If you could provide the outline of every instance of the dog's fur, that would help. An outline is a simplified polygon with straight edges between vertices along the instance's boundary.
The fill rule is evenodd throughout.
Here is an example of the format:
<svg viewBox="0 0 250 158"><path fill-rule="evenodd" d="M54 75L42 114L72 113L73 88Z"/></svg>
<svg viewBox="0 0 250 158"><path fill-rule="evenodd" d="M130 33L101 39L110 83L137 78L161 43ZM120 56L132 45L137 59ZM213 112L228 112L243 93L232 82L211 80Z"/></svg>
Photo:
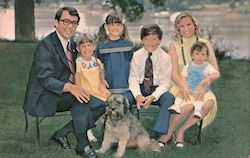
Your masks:
<svg viewBox="0 0 250 158"><path fill-rule="evenodd" d="M114 139L118 141L118 147L116 152L114 156L115 158L119 158L123 156L125 152L125 148L128 147L138 147L141 151L145 151L149 150L154 151L160 151L160 147L157 142L156 140L150 140L149 135L146 131L142 126L139 121L129 110L129 104L127 98L122 95L118 94L113 94L108 98L107 102L108 106L106 108L106 119L104 137L101 148L96 152L100 153L104 153L109 149L113 139Z"/></svg>

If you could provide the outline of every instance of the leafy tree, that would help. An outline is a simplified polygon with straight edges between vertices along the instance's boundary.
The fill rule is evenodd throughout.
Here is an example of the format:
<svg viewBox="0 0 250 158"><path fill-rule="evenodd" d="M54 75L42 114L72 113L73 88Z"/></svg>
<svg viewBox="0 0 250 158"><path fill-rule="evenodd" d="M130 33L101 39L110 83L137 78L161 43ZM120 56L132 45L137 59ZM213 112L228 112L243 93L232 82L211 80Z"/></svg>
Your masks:
<svg viewBox="0 0 250 158"><path fill-rule="evenodd" d="M143 5L136 0L107 0L105 3L105 7L111 9L115 10L113 11L118 11L120 9L122 13L124 13L126 19L131 22L141 19L143 16L144 10Z"/></svg>
<svg viewBox="0 0 250 158"><path fill-rule="evenodd" d="M167 0L150 0L150 1L153 5L157 7L162 6L163 6L166 1Z"/></svg>
<svg viewBox="0 0 250 158"><path fill-rule="evenodd" d="M35 40L35 33L34 14L34 1L32 0L15 0L15 39L17 40L24 41Z"/></svg>
<svg viewBox="0 0 250 158"><path fill-rule="evenodd" d="M142 18L144 11L144 9L142 5L137 2L137 0L125 0L127 1L123 0L125 1L121 1L121 5L120 6L122 10L122 11L126 16L128 21L134 21Z"/></svg>
<svg viewBox="0 0 250 158"><path fill-rule="evenodd" d="M9 3L8 5L9 0L0 0L0 9L1 7L4 8L9 8Z"/></svg>
<svg viewBox="0 0 250 158"><path fill-rule="evenodd" d="M170 9L170 10L174 11L178 11L185 10L189 7L189 3L188 0L168 0L167 3L167 4Z"/></svg>

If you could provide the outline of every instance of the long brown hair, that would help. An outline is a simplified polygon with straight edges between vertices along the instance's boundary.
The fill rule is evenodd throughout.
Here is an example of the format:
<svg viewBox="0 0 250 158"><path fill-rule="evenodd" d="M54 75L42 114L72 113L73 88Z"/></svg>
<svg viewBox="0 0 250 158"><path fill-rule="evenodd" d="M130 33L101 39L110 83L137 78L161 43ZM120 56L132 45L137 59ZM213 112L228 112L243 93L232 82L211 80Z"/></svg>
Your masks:
<svg viewBox="0 0 250 158"><path fill-rule="evenodd" d="M105 20L105 23L102 24L99 29L98 36L98 40L104 40L108 41L109 39L108 33L107 32L105 28L105 24L119 23L123 24L123 29L124 27L122 34L121 33L121 38L126 40L130 40L128 33L128 31L127 26L123 23L123 19L121 14L117 12L113 12L109 14L108 14Z"/></svg>

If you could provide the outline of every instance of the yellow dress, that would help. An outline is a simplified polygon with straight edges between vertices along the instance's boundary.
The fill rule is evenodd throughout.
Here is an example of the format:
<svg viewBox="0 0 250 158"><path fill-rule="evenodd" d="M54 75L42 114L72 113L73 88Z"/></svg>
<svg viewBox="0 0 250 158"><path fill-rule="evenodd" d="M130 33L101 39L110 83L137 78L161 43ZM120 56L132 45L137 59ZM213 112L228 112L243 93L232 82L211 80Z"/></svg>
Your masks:
<svg viewBox="0 0 250 158"><path fill-rule="evenodd" d="M104 101L106 101L108 96L109 96L109 93L105 86L101 81L100 72L98 68L98 66L96 66L96 63L94 58L92 58L92 61L91 61L86 64L86 62L83 62L83 59L79 57L78 58L76 61L76 71L79 75L80 81L81 86L93 96L94 96ZM98 63L101 63L99 60Z"/></svg>
<svg viewBox="0 0 250 158"><path fill-rule="evenodd" d="M214 120L216 116L217 110L217 103L216 98L212 91L208 91L204 97L204 102L208 101L209 100L213 100L215 104L214 105L212 110L208 113L206 117L203 118L203 123L202 128L203 128L212 123ZM184 54L186 62L187 63L189 63L191 60L190 52L191 46L196 42L196 38L194 35L193 37L186 39L187 38L183 38L183 42ZM207 40L203 38L199 38L198 41L206 43L209 49L209 51L208 62L216 69L218 69L218 67L216 59L215 54L212 47L210 42ZM173 41L175 47L179 65L179 72L183 72L182 71L185 65L182 56L182 44L179 42ZM172 94L176 96L178 88L177 87L173 82L173 86L170 91ZM185 103L180 106L186 105Z"/></svg>

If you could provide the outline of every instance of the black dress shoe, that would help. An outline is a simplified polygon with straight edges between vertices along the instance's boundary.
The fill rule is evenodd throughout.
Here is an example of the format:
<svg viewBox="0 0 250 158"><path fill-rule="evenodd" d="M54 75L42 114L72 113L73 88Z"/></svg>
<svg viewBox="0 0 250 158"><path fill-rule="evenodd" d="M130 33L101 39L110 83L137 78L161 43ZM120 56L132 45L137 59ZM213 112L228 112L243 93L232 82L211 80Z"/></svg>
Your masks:
<svg viewBox="0 0 250 158"><path fill-rule="evenodd" d="M52 140L57 143L61 145L64 149L69 150L74 149L70 144L66 136L64 137L57 137L56 134L54 134L51 139Z"/></svg>
<svg viewBox="0 0 250 158"><path fill-rule="evenodd" d="M88 145L84 147L83 150L76 149L76 154L79 155L83 156L85 158L99 158L95 151L93 150L92 146Z"/></svg>
<svg viewBox="0 0 250 158"><path fill-rule="evenodd" d="M150 132L150 139L153 139L158 140L159 136L160 138L160 133L153 130Z"/></svg>

